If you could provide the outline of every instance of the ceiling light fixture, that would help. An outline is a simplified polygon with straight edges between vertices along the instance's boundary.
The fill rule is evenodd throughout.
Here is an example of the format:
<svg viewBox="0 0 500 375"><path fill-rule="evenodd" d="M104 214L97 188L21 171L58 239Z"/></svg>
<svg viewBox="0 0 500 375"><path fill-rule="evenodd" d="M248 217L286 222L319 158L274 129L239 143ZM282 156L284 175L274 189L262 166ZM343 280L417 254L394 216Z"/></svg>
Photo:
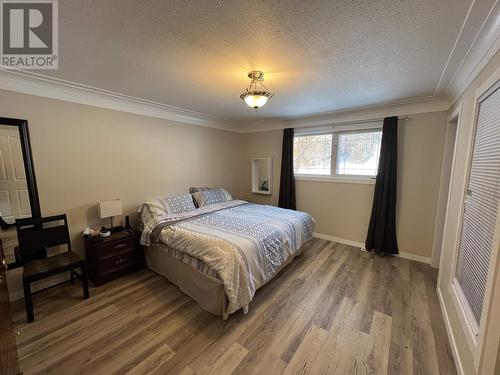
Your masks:
<svg viewBox="0 0 500 375"><path fill-rule="evenodd" d="M273 97L274 94L267 90L263 83L264 79L264 73L261 71L252 71L248 73L248 76L251 80L249 86L244 93L241 94L240 97L248 106L256 110L261 107L265 105L269 98Z"/></svg>

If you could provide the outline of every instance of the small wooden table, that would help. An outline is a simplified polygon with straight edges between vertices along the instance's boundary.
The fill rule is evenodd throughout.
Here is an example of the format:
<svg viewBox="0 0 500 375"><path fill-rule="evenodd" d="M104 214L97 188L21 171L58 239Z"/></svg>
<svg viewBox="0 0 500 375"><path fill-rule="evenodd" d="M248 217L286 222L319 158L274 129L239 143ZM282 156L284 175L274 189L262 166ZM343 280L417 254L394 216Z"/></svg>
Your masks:
<svg viewBox="0 0 500 375"><path fill-rule="evenodd" d="M97 238L85 237L85 245L86 259L88 270L88 275L91 281L97 286L102 285L110 281L145 267L144 254L140 244L140 232L129 230L119 232L116 232L105 238Z"/></svg>

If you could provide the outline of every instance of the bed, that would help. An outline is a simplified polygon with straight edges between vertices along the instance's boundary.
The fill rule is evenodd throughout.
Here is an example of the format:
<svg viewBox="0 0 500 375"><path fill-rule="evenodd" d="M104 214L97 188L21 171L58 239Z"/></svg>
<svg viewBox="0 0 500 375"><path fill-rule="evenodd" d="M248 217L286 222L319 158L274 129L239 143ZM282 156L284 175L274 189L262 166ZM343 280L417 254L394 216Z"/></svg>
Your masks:
<svg viewBox="0 0 500 375"><path fill-rule="evenodd" d="M141 208L142 228L141 243L144 247L147 266L155 272L165 277L197 302L203 309L226 319L230 314L242 309L247 312L257 289L267 283L283 268L302 252L312 238L314 220L307 213L251 203L240 200L229 199L223 202L212 203L184 212L166 212L155 205L144 203Z"/></svg>

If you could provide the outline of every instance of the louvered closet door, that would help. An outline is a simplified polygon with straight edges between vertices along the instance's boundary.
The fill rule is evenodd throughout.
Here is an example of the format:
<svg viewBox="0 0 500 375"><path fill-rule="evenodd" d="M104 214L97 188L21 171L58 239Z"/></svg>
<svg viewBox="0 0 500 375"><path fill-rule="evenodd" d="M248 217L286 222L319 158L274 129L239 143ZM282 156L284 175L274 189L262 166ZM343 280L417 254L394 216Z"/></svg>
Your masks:
<svg viewBox="0 0 500 375"><path fill-rule="evenodd" d="M456 271L456 277L477 324L479 326L485 296L485 292L495 231L500 194L500 94L499 81L479 99L473 152L466 195Z"/></svg>

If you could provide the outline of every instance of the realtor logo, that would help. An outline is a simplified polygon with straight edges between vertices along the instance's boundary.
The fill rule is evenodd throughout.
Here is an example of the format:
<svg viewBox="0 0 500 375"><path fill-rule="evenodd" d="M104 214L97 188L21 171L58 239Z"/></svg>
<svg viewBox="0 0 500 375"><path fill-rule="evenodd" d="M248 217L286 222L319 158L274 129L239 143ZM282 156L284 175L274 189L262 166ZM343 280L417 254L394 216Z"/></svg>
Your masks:
<svg viewBox="0 0 500 375"><path fill-rule="evenodd" d="M58 69L58 5L57 0L23 1L19 0L2 0L1 5L1 52L0 59L2 68L29 69Z"/></svg>

